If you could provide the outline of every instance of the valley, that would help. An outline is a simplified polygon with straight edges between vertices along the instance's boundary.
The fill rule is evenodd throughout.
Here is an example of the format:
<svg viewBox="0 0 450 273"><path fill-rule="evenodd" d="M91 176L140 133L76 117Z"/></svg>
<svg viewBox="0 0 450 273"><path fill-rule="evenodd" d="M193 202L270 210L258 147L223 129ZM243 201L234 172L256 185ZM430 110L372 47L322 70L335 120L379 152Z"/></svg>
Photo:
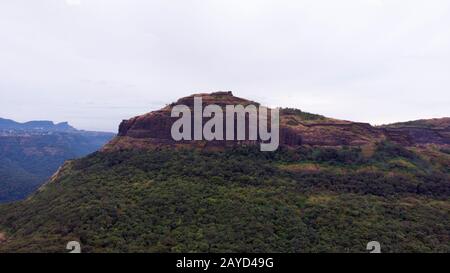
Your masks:
<svg viewBox="0 0 450 273"><path fill-rule="evenodd" d="M26 197L42 185L66 160L78 158L84 156L97 150L114 136L112 133L92 132L77 130L66 123L55 124L49 121L18 123L4 119L0 121L0 203L13 201L22 199Z"/></svg>

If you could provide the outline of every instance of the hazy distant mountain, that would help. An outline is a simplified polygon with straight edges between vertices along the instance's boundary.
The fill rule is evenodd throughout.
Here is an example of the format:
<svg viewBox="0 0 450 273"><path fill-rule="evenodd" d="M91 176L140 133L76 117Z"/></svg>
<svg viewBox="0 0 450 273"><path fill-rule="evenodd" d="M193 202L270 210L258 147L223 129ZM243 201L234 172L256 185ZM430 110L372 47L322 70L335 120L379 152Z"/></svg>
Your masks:
<svg viewBox="0 0 450 273"><path fill-rule="evenodd" d="M43 183L67 160L82 157L97 150L115 135L111 133L107 133L82 131L77 130L65 122L56 124L50 121L32 121L24 123L18 123L14 121L5 119L0 119L0 202L6 202L24 198L39 187Z"/></svg>
<svg viewBox="0 0 450 273"><path fill-rule="evenodd" d="M50 121L31 121L23 123L16 122L12 120L0 118L0 130L25 130L46 131L50 131L69 132L78 131L74 127L70 126L67 122L63 122L55 124L54 122Z"/></svg>
<svg viewBox="0 0 450 273"><path fill-rule="evenodd" d="M0 252L64 252L67 241L77 240L81 243L83 252L364 252L369 241L380 241L383 252L450 252L450 156L448 127L445 119L431 122L440 126L418 126L411 131L410 124L374 127L369 124L338 120L304 112L296 109L282 109L281 114L281 147L275 152L260 152L259 147L250 142L224 142L186 141L179 144L170 138L170 129L174 119L169 116L172 106L124 121L119 127L119 134L99 151L81 159L69 161L43 186L27 200L0 206L0 231L5 239L0 245ZM199 94L206 102L220 105L253 103L226 92ZM192 106L193 96L180 99L177 103Z"/></svg>

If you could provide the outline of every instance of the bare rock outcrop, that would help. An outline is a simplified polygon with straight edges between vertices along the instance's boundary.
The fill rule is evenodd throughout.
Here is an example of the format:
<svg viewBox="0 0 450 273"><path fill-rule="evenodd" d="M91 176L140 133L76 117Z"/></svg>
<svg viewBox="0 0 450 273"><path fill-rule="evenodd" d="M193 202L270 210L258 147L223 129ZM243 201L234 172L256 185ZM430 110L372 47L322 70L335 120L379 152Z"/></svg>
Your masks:
<svg viewBox="0 0 450 273"><path fill-rule="evenodd" d="M377 127L371 126L370 124L333 119L317 115L306 113L296 109L280 109L280 145L293 147L301 145L326 146L362 146L375 143L384 140L390 140L408 146L427 144L450 144L450 118L430 120L423 120L418 123L401 123ZM178 146L188 145L198 147L214 147L254 143L250 141L215 141L211 142L201 141L185 141L177 142L172 139L171 132L172 125L178 118L171 118L171 110L173 106L182 104L194 109L194 96L202 96L203 106L214 104L224 107L228 105L247 105L252 104L259 107L259 103L234 96L231 91L195 94L181 99L159 110L155 111L123 121L120 125L118 136L105 146L103 150L126 149L132 148L137 149L161 145ZM204 119L204 123L209 119Z"/></svg>

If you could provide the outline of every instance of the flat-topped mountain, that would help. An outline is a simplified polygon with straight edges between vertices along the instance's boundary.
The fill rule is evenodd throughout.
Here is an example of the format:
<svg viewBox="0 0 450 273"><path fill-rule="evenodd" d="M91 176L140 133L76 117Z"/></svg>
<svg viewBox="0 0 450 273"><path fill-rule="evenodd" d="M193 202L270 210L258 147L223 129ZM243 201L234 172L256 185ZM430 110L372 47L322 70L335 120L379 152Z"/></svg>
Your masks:
<svg viewBox="0 0 450 273"><path fill-rule="evenodd" d="M38 131L53 132L51 131L60 132L70 132L77 131L76 129L68 124L68 122L63 122L55 124L54 122L50 121L32 121L21 123L8 119L0 118L0 130L13 130L18 131L16 130L31 131Z"/></svg>
<svg viewBox="0 0 450 273"><path fill-rule="evenodd" d="M280 144L294 147L304 145L331 146L357 146L370 145L384 140L388 140L411 146L418 144L450 144L450 133L449 118L395 124L378 127L374 127L367 123L355 122L334 119L315 114L307 113L297 109L281 108L280 113ZM120 125L118 135L105 149L117 149L135 147L139 148L163 145L173 146L181 144L172 139L171 130L172 125L178 118L171 118L171 109L176 105L185 105L193 109L194 97L201 97L203 101L203 106L214 104L224 107L228 105L259 105L259 103L234 96L231 91L226 92L202 93L182 98L160 110L155 111L123 121ZM194 145L202 147L226 145L230 146L229 142L210 142L188 141L188 145ZM204 118L204 122L209 118Z"/></svg>

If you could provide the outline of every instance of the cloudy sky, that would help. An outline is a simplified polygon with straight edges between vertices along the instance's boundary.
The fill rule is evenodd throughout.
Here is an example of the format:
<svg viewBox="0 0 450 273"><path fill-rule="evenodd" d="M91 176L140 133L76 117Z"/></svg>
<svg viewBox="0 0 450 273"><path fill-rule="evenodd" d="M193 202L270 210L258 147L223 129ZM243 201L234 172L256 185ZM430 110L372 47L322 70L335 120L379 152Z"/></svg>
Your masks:
<svg viewBox="0 0 450 273"><path fill-rule="evenodd" d="M238 96L259 101L268 106L288 106L337 118L377 124L423 118L450 116L450 1L444 0L165 0L0 0L0 117L23 121L41 119L67 121L81 129L115 131L121 120L157 109L179 98L193 93L220 90L231 90Z"/></svg>

